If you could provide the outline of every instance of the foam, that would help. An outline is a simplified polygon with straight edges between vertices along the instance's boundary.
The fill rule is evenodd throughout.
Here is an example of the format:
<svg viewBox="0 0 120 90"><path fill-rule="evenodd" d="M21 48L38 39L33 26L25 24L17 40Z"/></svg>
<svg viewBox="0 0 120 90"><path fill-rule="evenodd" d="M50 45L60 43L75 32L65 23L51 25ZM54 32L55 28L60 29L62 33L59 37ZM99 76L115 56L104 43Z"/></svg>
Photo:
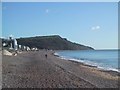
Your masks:
<svg viewBox="0 0 120 90"><path fill-rule="evenodd" d="M59 54L55 52L54 55L59 56Z"/></svg>
<svg viewBox="0 0 120 90"><path fill-rule="evenodd" d="M86 65L95 66L99 69L101 70L112 71L120 72L118 69L113 68L109 67L104 67L106 66L99 64L101 63L97 64L99 63L95 63L87 60L84 60L84 61L80 59L71 58L69 57L61 56L57 53L55 53L53 54L59 56L60 59L67 60L74 61L86 64Z"/></svg>

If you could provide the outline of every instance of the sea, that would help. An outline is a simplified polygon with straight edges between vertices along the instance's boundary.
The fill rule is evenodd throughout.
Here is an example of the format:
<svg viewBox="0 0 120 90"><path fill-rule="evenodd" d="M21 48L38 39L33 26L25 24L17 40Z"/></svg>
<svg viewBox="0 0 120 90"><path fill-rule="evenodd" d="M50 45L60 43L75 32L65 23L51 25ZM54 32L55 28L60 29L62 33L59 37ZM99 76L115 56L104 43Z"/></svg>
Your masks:
<svg viewBox="0 0 120 90"><path fill-rule="evenodd" d="M55 55L59 56L59 58L66 60L70 60L79 62L89 65L94 66L98 68L103 70L107 70L112 71L110 70L120 72L119 69L120 71L119 62L120 62L119 59L120 56L118 52L120 51L120 50L64 50L62 51L56 51Z"/></svg>

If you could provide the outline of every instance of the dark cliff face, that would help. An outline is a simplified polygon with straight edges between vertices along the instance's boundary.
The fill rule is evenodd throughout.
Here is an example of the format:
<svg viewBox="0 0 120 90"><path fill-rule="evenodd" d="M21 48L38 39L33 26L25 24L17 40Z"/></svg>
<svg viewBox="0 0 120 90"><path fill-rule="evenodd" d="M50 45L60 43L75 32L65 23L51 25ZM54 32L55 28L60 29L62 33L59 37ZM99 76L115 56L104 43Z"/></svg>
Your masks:
<svg viewBox="0 0 120 90"><path fill-rule="evenodd" d="M93 48L86 46L75 43L69 41L65 38L61 38L61 37L57 35L52 35L54 36L41 36L26 38L21 38L17 39L18 43L18 44L28 46L31 48L33 47L37 47L39 49L45 49L60 50L93 50Z"/></svg>

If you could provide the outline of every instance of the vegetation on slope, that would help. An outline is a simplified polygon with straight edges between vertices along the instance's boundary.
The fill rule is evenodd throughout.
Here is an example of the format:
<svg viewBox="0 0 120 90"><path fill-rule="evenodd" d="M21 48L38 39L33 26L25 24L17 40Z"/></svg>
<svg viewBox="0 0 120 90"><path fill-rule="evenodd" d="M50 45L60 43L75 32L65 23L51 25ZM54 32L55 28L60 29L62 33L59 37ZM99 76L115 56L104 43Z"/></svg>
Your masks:
<svg viewBox="0 0 120 90"><path fill-rule="evenodd" d="M86 50L90 49L93 50L93 48L79 44L68 41L66 38L62 38L58 35L54 35L52 36L41 36L33 37L25 38L21 38L17 39L18 43L18 44L28 46L31 48L36 47L39 49L45 49L60 50Z"/></svg>

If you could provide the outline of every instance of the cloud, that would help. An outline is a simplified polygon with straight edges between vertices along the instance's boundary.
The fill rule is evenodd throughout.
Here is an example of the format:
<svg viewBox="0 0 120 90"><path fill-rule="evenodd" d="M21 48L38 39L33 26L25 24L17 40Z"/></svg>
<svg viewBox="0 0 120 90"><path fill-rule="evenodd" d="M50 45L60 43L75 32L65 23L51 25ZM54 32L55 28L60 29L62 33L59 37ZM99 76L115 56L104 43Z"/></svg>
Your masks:
<svg viewBox="0 0 120 90"><path fill-rule="evenodd" d="M100 26L96 25L98 26L94 26L90 29L93 30L99 30L100 28Z"/></svg>
<svg viewBox="0 0 120 90"><path fill-rule="evenodd" d="M45 12L48 13L49 13L49 9L46 9Z"/></svg>
<svg viewBox="0 0 120 90"><path fill-rule="evenodd" d="M100 29L100 26L96 26L96 29Z"/></svg>
<svg viewBox="0 0 120 90"><path fill-rule="evenodd" d="M90 28L93 30L95 30L95 27Z"/></svg>

